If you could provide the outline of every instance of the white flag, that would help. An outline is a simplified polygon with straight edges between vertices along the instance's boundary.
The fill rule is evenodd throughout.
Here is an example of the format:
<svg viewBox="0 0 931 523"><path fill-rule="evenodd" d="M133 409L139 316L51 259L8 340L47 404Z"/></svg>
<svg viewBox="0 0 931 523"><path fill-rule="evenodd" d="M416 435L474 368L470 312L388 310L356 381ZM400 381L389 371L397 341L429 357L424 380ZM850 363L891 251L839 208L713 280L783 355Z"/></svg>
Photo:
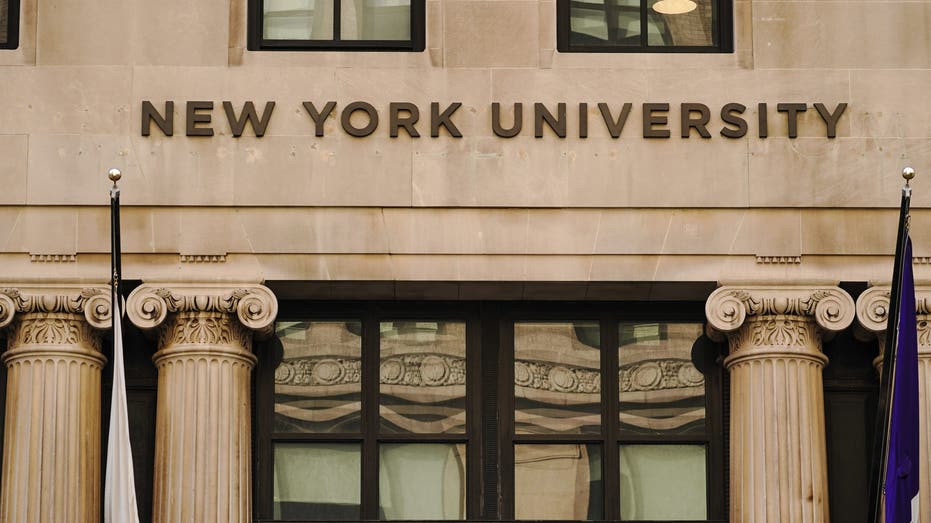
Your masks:
<svg viewBox="0 0 931 523"><path fill-rule="evenodd" d="M123 351L119 302L118 297L113 304L114 332L113 377L105 483L104 506L104 523L139 523L136 499L131 446L130 446Z"/></svg>

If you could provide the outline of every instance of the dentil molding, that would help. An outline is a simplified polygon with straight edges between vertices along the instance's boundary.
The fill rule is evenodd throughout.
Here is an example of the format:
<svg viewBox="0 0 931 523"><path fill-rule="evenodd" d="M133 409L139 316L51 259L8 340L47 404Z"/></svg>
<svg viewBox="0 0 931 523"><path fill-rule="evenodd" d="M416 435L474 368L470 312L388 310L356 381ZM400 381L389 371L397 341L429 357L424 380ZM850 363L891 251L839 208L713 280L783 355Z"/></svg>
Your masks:
<svg viewBox="0 0 931 523"><path fill-rule="evenodd" d="M267 287L256 284L143 284L132 292L127 300L127 313L131 321L138 327L145 330L153 329L164 324L169 313L214 313L235 314L238 321L243 327L261 334L270 334L278 311L278 305L275 296Z"/></svg>
<svg viewBox="0 0 931 523"><path fill-rule="evenodd" d="M795 317L810 318L827 334L838 332L848 327L853 321L855 314L855 305L853 299L842 289L831 286L817 287L795 286L724 286L712 293L706 302L705 310L711 333L717 335L734 333L747 321L748 317Z"/></svg>

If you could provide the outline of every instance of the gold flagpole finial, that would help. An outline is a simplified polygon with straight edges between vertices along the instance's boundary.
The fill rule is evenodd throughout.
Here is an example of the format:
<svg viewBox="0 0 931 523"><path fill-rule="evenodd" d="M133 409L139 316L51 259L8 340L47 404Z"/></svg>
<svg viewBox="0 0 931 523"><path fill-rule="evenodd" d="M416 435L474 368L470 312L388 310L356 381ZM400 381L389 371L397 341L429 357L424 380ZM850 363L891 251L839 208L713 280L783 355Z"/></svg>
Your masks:
<svg viewBox="0 0 931 523"><path fill-rule="evenodd" d="M122 175L120 170L116 168L111 168L108 172L108 177L113 183L116 187L116 183L120 180Z"/></svg>
<svg viewBox="0 0 931 523"><path fill-rule="evenodd" d="M908 185L910 181L917 175L914 169L910 167L905 167L902 172L902 176L906 181L906 185Z"/></svg>

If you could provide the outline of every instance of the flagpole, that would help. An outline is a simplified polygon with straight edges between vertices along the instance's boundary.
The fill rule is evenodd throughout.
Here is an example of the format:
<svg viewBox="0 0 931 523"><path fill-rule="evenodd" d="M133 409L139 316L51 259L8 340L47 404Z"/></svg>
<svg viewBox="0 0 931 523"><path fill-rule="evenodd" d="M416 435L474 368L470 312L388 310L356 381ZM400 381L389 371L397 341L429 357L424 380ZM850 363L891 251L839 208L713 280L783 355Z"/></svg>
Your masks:
<svg viewBox="0 0 931 523"><path fill-rule="evenodd" d="M120 225L120 218L119 214L120 206L120 190L116 183L121 179L121 170L113 168L108 171L108 178L114 183L110 190L111 216L111 275L112 279L111 284L112 287L111 292L112 303L118 303L116 300L120 299L121 266ZM119 319L114 317L111 329L114 329L115 323Z"/></svg>
<svg viewBox="0 0 931 523"><path fill-rule="evenodd" d="M882 369L876 419L874 429L871 459L869 491L870 507L870 523L877 523L881 521L883 490L888 460L888 429L891 418L891 404L890 397L895 377L895 367L898 332L899 310L902 287L903 252L908 235L911 188L908 182L915 177L915 170L907 166L902 173L905 183L902 189L895 255L888 313L885 343L882 362Z"/></svg>

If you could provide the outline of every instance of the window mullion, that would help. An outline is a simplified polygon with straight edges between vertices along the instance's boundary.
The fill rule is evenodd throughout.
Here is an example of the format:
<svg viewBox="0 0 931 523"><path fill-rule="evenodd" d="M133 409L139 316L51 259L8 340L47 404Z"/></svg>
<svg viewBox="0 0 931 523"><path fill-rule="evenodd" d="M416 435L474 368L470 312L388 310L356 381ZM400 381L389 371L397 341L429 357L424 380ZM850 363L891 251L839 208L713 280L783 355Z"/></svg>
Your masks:
<svg viewBox="0 0 931 523"><path fill-rule="evenodd" d="M363 422L362 426L364 442L362 451L363 457L362 484L361 490L362 498L361 510L363 519L371 520L378 519L378 460L379 404L379 366L380 362L379 343L379 323L374 314L366 314L363 318L362 359L363 372L362 405Z"/></svg>
<svg viewBox="0 0 931 523"><path fill-rule="evenodd" d="M648 42L648 22L649 0L640 0L640 37L641 47L645 49L645 48L649 47Z"/></svg>
<svg viewBox="0 0 931 523"><path fill-rule="evenodd" d="M334 15L333 26L333 37L334 41L338 41L342 40L341 35L341 0L332 0L334 3L334 7L333 11Z"/></svg>
<svg viewBox="0 0 931 523"><path fill-rule="evenodd" d="M620 516L619 482L620 474L618 441L620 436L619 431L618 337L618 324L617 319L602 319L600 323L601 331L602 371L602 405L603 419L602 423L604 439L603 460L604 460L602 473L603 477L605 520L618 520Z"/></svg>

